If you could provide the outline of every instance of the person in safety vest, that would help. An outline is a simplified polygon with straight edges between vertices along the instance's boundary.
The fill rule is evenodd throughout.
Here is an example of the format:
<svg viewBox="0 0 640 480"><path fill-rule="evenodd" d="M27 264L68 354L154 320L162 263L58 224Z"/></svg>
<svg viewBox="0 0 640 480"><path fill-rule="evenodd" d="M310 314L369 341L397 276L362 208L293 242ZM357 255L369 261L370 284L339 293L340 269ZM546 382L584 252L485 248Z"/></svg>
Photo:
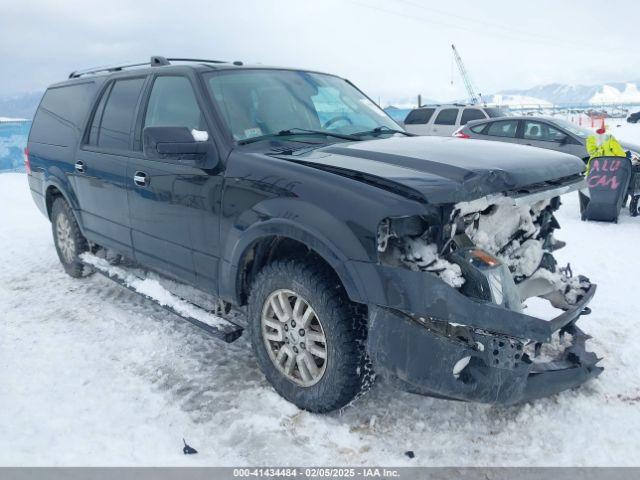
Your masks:
<svg viewBox="0 0 640 480"><path fill-rule="evenodd" d="M605 127L603 126L596 131L596 134L589 136L586 141L586 148L590 157L587 165L586 174L589 174L592 159L597 157L614 156L626 157L627 153L612 134L607 133Z"/></svg>

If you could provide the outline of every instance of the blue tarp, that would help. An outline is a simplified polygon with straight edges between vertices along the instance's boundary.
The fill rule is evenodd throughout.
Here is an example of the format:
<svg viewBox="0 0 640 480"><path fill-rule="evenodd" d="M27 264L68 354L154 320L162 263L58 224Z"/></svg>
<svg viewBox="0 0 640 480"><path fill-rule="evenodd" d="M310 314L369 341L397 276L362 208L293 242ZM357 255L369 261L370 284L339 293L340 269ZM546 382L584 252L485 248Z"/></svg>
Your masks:
<svg viewBox="0 0 640 480"><path fill-rule="evenodd" d="M31 125L31 121L22 121L10 122L0 121L0 171L24 171L24 160L23 151L26 146L29 130Z"/></svg>

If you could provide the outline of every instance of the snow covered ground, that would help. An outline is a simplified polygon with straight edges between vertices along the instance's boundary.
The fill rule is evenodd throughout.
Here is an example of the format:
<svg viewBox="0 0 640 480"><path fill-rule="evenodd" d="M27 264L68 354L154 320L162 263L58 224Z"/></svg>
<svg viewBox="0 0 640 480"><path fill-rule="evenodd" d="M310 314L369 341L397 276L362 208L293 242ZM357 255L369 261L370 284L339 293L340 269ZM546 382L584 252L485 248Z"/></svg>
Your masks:
<svg viewBox="0 0 640 480"><path fill-rule="evenodd" d="M302 412L278 396L265 381L254 360L246 337L230 345L216 341L143 299L97 275L79 281L65 275L56 257L48 223L32 203L24 174L7 173L0 176L0 465L387 465L640 465L640 348L637 337L640 326L638 285L640 220L623 213L619 225L580 222L576 195L568 196L558 215L563 228L556 236L569 244L557 254L562 263L570 261L574 271L585 274L599 284L591 315L580 320L583 329L594 336L590 347L603 357L604 373L597 379L576 390L520 406L502 408L432 399L400 392L379 381L368 395L342 412L323 416ZM200 453L186 457L182 452L182 437ZM414 460L403 455L406 450L415 451Z"/></svg>

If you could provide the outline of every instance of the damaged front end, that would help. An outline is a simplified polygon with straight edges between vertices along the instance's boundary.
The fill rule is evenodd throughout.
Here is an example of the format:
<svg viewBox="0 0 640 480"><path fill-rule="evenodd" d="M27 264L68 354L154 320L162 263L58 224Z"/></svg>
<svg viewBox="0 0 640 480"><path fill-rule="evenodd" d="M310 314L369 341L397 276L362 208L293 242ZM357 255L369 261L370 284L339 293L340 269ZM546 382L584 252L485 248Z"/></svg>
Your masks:
<svg viewBox="0 0 640 480"><path fill-rule="evenodd" d="M584 276L573 276L570 266L559 268L552 252L565 245L552 235L559 226L554 215L561 202L551 191L547 195L497 196L449 206L422 216L387 218L381 222L378 233L379 273L383 279L381 292L373 292L381 301L369 307L370 328L368 346L375 368L405 390L437 397L506 405L546 396L579 385L602 372L597 356L584 347L589 337L576 324L581 315L591 313L587 306L597 288ZM548 319L531 312L541 302L554 314Z"/></svg>

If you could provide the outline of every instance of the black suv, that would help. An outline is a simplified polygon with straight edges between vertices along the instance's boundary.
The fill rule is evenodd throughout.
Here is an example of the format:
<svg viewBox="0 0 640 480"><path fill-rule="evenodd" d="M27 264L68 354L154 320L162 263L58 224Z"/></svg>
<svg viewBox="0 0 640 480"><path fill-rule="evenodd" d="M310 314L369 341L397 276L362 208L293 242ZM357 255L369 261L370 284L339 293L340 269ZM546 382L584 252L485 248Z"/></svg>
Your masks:
<svg viewBox="0 0 640 480"><path fill-rule="evenodd" d="M595 354L585 351L586 336L575 324L595 292L595 284L556 266L552 252L563 244L553 238L558 195L582 186L584 164L574 156L524 146L408 135L349 80L316 72L208 61L153 57L149 63L72 73L69 79L48 88L34 118L26 153L29 185L38 208L51 220L55 245L62 265L73 278L87 274L85 256L109 251L152 272L196 288L243 312L232 321L249 330L257 361L269 381L281 395L303 409L321 412L343 407L370 385L376 371L404 390L444 398L509 405L576 386L600 373ZM525 314L523 300L541 296L563 312L550 320Z"/></svg>

